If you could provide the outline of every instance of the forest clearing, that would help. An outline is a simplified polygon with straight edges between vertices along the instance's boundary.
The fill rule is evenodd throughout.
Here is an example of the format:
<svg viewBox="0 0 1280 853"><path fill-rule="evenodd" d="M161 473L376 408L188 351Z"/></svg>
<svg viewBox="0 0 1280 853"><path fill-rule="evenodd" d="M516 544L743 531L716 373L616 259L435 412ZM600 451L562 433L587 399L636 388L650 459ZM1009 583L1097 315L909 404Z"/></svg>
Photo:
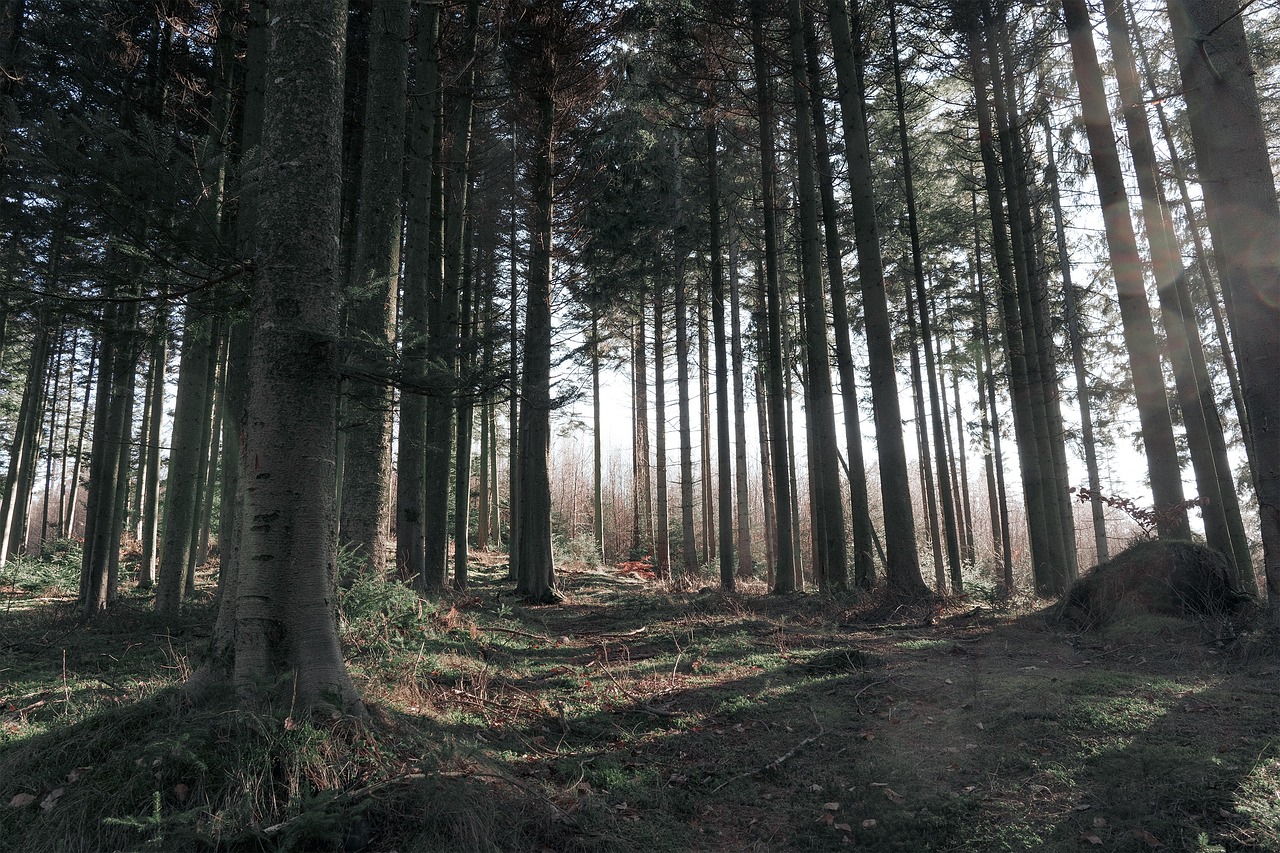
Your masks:
<svg viewBox="0 0 1280 853"><path fill-rule="evenodd" d="M977 593L930 607L894 610L823 596L767 596L758 582L740 593L672 591L618 567L566 566L563 604L527 607L511 594L502 556L480 553L469 591L426 604L396 585L365 579L343 593L340 607L345 655L370 710L369 722L229 714L226 702L193 709L174 692L209 635L209 573L188 619L167 630L133 594L110 622L83 626L74 615L74 564L5 573L2 604L8 626L0 651L0 850L157 850L709 851L1280 850L1280 658L1254 637L1217 638L1210 623L1147 615L1079 633L1036 602L1000 604Z"/></svg>

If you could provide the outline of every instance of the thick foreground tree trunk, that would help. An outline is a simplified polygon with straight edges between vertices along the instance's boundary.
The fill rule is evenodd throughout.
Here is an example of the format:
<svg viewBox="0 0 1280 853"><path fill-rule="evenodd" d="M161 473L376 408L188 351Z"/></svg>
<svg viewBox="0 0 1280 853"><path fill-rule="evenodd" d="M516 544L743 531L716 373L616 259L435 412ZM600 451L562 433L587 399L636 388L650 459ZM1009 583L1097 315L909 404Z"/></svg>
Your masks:
<svg viewBox="0 0 1280 853"><path fill-rule="evenodd" d="M234 596L234 642L215 655L188 685L193 694L207 694L217 680L230 678L242 706L276 701L295 712L312 706L362 714L363 707L346 670L339 645L334 600L336 585L336 516L335 506L338 350L340 164L346 4L337 0L296 0L271 4L259 217L253 288L249 392L243 440L241 491L243 526L237 576L223 594Z"/></svg>
<svg viewBox="0 0 1280 853"><path fill-rule="evenodd" d="M1255 449L1255 483L1258 499L1270 625L1280 629L1280 351L1275 344L1280 320L1280 304L1276 297L1280 272L1280 214L1250 53L1238 4L1224 0L1171 0L1169 6L1195 151L1218 268L1235 335L1241 384Z"/></svg>

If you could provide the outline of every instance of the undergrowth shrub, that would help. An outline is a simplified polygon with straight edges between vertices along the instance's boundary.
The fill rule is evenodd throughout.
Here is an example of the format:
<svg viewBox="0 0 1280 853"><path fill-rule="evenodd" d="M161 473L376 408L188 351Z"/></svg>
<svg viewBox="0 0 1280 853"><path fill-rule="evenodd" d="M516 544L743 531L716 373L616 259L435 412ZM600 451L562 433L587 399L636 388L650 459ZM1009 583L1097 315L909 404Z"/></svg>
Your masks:
<svg viewBox="0 0 1280 853"><path fill-rule="evenodd" d="M78 590L82 553L80 543L74 540L63 539L46 541L38 554L20 556L7 562L0 570L0 587L13 587L22 592L40 595L49 595Z"/></svg>

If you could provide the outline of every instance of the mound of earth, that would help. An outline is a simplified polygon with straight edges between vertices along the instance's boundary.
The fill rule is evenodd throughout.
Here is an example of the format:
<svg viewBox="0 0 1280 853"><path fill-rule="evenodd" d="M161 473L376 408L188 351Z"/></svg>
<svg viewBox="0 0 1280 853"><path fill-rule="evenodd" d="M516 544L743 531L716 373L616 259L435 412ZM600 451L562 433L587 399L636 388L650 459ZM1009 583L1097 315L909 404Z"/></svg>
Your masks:
<svg viewBox="0 0 1280 853"><path fill-rule="evenodd" d="M1188 618L1232 615L1251 601L1251 597L1235 588L1230 567L1220 552L1195 543L1183 541L1145 541L1134 545L1092 570L1074 584L1063 601L1061 617L1082 626L1098 626L1114 621L1117 617L1134 614L1152 614Z"/></svg>

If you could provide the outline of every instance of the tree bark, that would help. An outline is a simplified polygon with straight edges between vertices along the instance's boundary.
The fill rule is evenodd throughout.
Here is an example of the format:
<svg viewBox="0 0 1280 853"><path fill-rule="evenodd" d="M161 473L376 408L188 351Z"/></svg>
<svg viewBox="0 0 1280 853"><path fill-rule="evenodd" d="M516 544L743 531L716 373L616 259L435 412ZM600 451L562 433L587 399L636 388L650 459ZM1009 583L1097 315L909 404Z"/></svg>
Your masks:
<svg viewBox="0 0 1280 853"><path fill-rule="evenodd" d="M827 5L831 30L850 178L850 201L855 223L855 244L859 261L859 274L871 376L872 405L874 410L885 522L886 570L887 582L895 594L911 598L927 597L929 593L921 574L915 534L892 341L892 329L886 295L875 204L871 158L862 91L848 9L842 0L828 0Z"/></svg>
<svg viewBox="0 0 1280 853"><path fill-rule="evenodd" d="M409 64L410 0L379 1L370 19L367 97L364 109L355 241L346 296L346 361L353 371L388 371L391 363L397 299L399 289L406 115L405 96ZM344 439L341 478L340 546L359 556L359 570L378 576L385 574L391 509L387 487L391 472L393 397L390 385L377 379L347 376L342 404Z"/></svg>
<svg viewBox="0 0 1280 853"><path fill-rule="evenodd" d="M337 0L295 0L271 5L252 310L252 332L242 477L243 525L235 595L234 661L229 673L242 706L289 702L290 712L316 706L352 713L364 713L342 658L333 603L336 585L336 536L335 499L339 353L338 340L340 174L346 4Z"/></svg>
<svg viewBox="0 0 1280 853"><path fill-rule="evenodd" d="M753 58L759 126L763 215L765 288L763 300L766 320L764 364L774 503L775 537L775 560L772 592L779 594L794 592L798 583L792 532L791 467L786 415L779 274L776 180L775 122L767 47L765 40L765 0L754 0L751 7Z"/></svg>
<svg viewBox="0 0 1280 853"><path fill-rule="evenodd" d="M653 301L654 313L654 374L656 495L655 546L655 572L658 579L665 580L671 577L670 563L669 522L666 439L666 381L665 368L666 360L664 334L664 287L660 277L655 276Z"/></svg>
<svg viewBox="0 0 1280 853"><path fill-rule="evenodd" d="M1255 485L1258 497L1268 615L1272 628L1280 628L1280 351L1275 345L1276 328L1280 328L1280 304L1274 299L1280 274L1280 212L1246 33L1238 4L1216 0L1193 3L1171 0L1169 9L1207 215L1222 286L1234 327L1241 384L1255 449Z"/></svg>
<svg viewBox="0 0 1280 853"><path fill-rule="evenodd" d="M806 7L804 17L807 80L811 94L815 148L815 166L818 179L826 253L827 271L835 336L836 359L843 407L846 446L849 458L848 474L854 556L854 585L867 591L874 585L873 532L870 510L852 346L843 258L843 251L826 119L817 32L813 12Z"/></svg>
<svg viewBox="0 0 1280 853"><path fill-rule="evenodd" d="M1124 120L1140 192L1143 223L1151 255L1166 340L1166 350L1173 369L1177 399L1187 437L1190 458L1199 493L1207 543L1228 558L1236 584L1250 590L1256 589L1249 549L1228 456L1214 388L1210 379L1202 341L1187 287L1180 246L1167 209L1131 46L1129 29L1119 2L1106 0L1104 4Z"/></svg>
<svg viewBox="0 0 1280 853"><path fill-rule="evenodd" d="M1143 281L1143 274L1100 69L1085 0L1064 0L1063 9L1081 101L1081 107L1100 199L1136 397L1155 508L1161 513L1160 535L1165 538L1187 539L1190 533L1180 475L1180 469L1153 324Z"/></svg>
<svg viewBox="0 0 1280 853"><path fill-rule="evenodd" d="M425 489L424 470L426 441L425 398L422 392L427 376L427 292L430 275L434 182L432 178L436 156L436 116L439 97L439 33L441 6L435 3L420 5L416 49L417 59L408 140L405 218L406 229L401 346L403 368L410 383L401 393L397 466L396 517L396 569L401 580L420 579L425 569Z"/></svg>
<svg viewBox="0 0 1280 853"><path fill-rule="evenodd" d="M721 244L721 218L718 114L713 92L709 103L706 124L709 235L712 321L714 339L716 400L717 486L720 585L725 591L733 591L736 585L734 559L733 522L733 493L729 414L728 355L726 351L724 273ZM704 471L704 478L709 478L709 472Z"/></svg>

